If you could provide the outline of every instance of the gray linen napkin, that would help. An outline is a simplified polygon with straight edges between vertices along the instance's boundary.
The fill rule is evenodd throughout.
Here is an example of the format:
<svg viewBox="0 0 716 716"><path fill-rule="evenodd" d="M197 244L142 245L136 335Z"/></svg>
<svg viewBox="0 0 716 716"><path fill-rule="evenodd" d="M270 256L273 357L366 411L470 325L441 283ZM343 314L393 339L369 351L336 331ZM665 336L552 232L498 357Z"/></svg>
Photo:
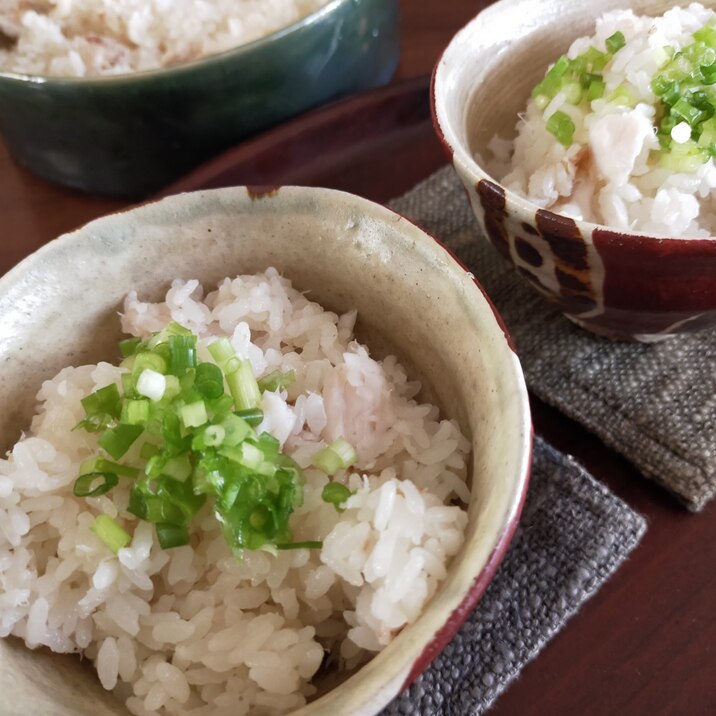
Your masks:
<svg viewBox="0 0 716 716"><path fill-rule="evenodd" d="M619 343L596 337L576 327L534 292L481 235L455 170L450 166L439 171L405 195L391 203L391 207L419 224L450 248L470 268L499 309L516 344L531 391L583 425L636 465L645 475L655 478L692 510L700 510L716 492L716 330L678 336L657 344Z"/></svg>
<svg viewBox="0 0 716 716"><path fill-rule="evenodd" d="M383 716L416 715L474 716L486 710L523 668L565 624L579 608L616 570L638 543L646 528L645 520L594 479L573 460L536 438L535 442L531 482L521 522L505 559L475 610L454 638L425 672L383 711Z"/></svg>

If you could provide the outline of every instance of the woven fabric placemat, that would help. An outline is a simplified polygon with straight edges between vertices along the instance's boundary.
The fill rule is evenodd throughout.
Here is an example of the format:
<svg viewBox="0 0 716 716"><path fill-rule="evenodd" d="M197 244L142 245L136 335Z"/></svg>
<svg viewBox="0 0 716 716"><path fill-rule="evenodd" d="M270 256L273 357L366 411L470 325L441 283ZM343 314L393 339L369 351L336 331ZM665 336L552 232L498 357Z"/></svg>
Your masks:
<svg viewBox="0 0 716 716"><path fill-rule="evenodd" d="M452 167L448 165L389 206L414 221L444 243L471 269L499 310L515 342L529 387L536 395L579 422L630 461L644 474L654 478L679 498L689 509L700 510L716 493L716 330L680 335L655 344L615 342L595 336L575 326L542 299L492 247L481 234L460 181Z"/></svg>
<svg viewBox="0 0 716 716"><path fill-rule="evenodd" d="M531 482L522 518L508 553L477 607L451 642L412 686L385 708L382 716L472 716L483 712L580 607L614 572L637 545L646 528L645 520L594 479L573 460L536 438L534 450Z"/></svg>

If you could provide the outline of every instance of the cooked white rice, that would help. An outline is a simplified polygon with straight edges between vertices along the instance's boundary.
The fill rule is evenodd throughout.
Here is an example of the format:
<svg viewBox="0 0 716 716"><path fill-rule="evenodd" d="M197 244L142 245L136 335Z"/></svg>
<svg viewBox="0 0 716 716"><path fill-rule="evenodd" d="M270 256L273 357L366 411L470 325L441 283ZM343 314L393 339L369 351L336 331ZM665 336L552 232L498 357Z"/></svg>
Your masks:
<svg viewBox="0 0 716 716"><path fill-rule="evenodd" d="M0 0L0 41L5 35L6 43L0 42L0 70L34 74L77 77L128 73L182 63L227 50L263 37L295 22L326 4L329 0L32 0ZM2 49L3 44L10 44L9 49Z"/></svg>
<svg viewBox="0 0 716 716"><path fill-rule="evenodd" d="M532 98L518 123L515 144L497 138L490 144L495 160L493 171L507 187L525 196L540 206L565 215L607 225L616 229L628 229L679 237L716 235L716 167L711 157L694 171L675 171L662 167L652 151L660 148L655 133L658 100L650 86L651 79L669 58L664 48L671 47L677 51L694 42L692 34L714 19L714 12L697 3L684 8L674 8L657 18L635 16L631 10L619 10L605 14L597 20L595 35L575 40L566 55L572 60L592 45L604 52L606 39L619 30L623 33L627 44L616 53L603 72L606 89L603 98L593 100L587 107L570 104L562 91L542 110ZM568 114L576 126L572 144L565 148L546 128L546 120L558 110ZM635 100L633 108L608 101L612 92L622 85ZM685 140L677 130L675 141Z"/></svg>
<svg viewBox="0 0 716 716"><path fill-rule="evenodd" d="M261 275L227 279L204 299L198 281L174 281L163 304L147 304L129 294L122 319L123 330L143 337L174 320L200 335L199 359L211 360L205 346L217 336L228 335L239 356L250 359L257 377L277 369L296 371L296 381L287 392L263 394L264 423L257 429L270 431L305 471L305 502L290 518L295 540L324 540L323 550L300 549L273 554L246 551L241 562L233 557L208 507L194 520L192 544L169 550L159 548L153 526L126 513L130 480L103 497L79 499L71 494L81 460L97 453L96 434L71 430L83 416L81 397L120 378L120 369L107 363L64 369L39 391L40 407L29 432L0 463L0 636L17 635L33 648L44 645L58 652L79 652L93 660L103 687L116 690L133 714L228 715L279 713L301 706L316 690L310 682L326 655L341 668L360 664L391 641L403 626L415 620L443 578L449 561L461 545L468 515L452 502L470 498L464 480L469 444L454 421L441 420L436 407L414 402L419 389L393 357L377 362L352 338L355 311L338 317L308 299L271 268ZM359 463L337 477L355 491L342 515L320 498L327 476L307 465L315 452L342 434L357 448ZM114 517L134 538L115 557L88 527L101 512Z"/></svg>

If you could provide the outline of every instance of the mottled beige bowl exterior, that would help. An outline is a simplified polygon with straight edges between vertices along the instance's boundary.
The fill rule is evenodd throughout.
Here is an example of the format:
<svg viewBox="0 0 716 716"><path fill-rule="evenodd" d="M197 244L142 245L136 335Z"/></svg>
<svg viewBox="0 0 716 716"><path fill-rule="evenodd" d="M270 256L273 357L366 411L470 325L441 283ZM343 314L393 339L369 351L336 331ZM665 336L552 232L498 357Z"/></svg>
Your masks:
<svg viewBox="0 0 716 716"><path fill-rule="evenodd" d="M0 400L5 407L0 422L3 446L8 447L28 424L39 385L64 366L116 358L116 342L120 336L117 314L126 291L136 287L142 297L160 299L172 277L198 278L208 287L227 276L275 266L318 302L337 311L358 308L360 336L379 353L394 349L430 385L430 392L460 422L473 447L470 521L464 547L453 563L448 577L419 620L401 633L387 649L348 680L299 712L308 716L375 714L427 664L460 624L484 590L512 535L525 493L530 462L531 430L527 395L519 363L492 308L473 278L440 245L411 223L384 208L348 194L320 189L286 188L260 196L241 187L181 195L94 222L38 251L0 280ZM15 641L0 642L1 713L100 716L125 713L124 708L102 691L91 672L76 659L29 651Z"/></svg>
<svg viewBox="0 0 716 716"><path fill-rule="evenodd" d="M638 14L658 16L675 4L662 0L595 0L587 3L570 0L502 0L483 10L456 35L435 67L432 93L435 126L467 191L474 212L487 238L532 286L573 321L595 333L621 339L656 340L676 332L702 329L716 325L716 238L682 240L614 230L588 222L574 220L543 209L501 186L482 159L491 156L486 146L494 135L513 139L519 112L524 110L533 87L541 80L546 70L579 36L593 35L595 19L604 12L629 7Z"/></svg>

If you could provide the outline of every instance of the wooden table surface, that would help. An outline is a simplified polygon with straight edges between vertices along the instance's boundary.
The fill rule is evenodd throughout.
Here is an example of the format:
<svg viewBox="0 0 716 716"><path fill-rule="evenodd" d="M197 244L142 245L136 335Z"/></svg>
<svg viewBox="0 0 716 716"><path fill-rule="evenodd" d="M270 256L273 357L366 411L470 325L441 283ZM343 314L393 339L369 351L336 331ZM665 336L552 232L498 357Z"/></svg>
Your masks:
<svg viewBox="0 0 716 716"><path fill-rule="evenodd" d="M691 514L584 430L538 400L532 400L536 430L556 446L577 456L589 470L648 520L648 532L634 554L522 673L490 712L496 716L612 715L716 714L716 618L716 506L712 504L700 515ZM45 242L100 215L125 206L124 202L81 194L50 185L14 165L0 141L0 274ZM395 80L427 74L452 35L486 3L473 0L402 0L402 58ZM406 162L401 178L389 173L373 177L372 198L390 197L423 177L434 157L426 155L425 161ZM364 187L360 169L342 169L340 187Z"/></svg>

